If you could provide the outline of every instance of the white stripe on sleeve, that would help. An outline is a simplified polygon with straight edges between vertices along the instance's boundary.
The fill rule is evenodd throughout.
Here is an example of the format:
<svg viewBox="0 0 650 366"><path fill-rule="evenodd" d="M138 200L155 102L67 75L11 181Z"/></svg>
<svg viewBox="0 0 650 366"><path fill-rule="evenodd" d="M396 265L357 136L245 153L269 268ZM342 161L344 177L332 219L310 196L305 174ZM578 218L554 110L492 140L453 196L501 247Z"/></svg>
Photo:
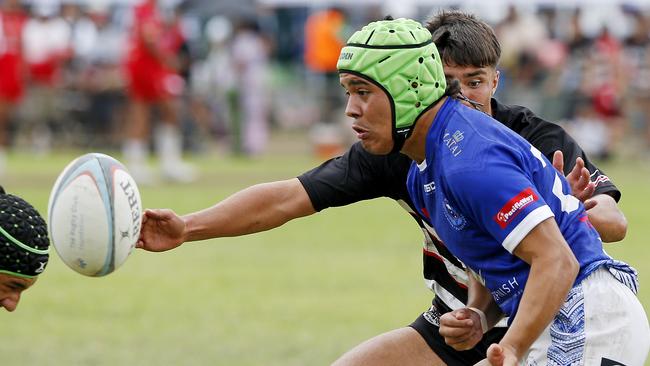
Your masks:
<svg viewBox="0 0 650 366"><path fill-rule="evenodd" d="M511 253L512 253L527 234L540 223L550 217L555 217L549 206L545 205L540 207L539 207L532 211L517 225L503 241L502 246Z"/></svg>

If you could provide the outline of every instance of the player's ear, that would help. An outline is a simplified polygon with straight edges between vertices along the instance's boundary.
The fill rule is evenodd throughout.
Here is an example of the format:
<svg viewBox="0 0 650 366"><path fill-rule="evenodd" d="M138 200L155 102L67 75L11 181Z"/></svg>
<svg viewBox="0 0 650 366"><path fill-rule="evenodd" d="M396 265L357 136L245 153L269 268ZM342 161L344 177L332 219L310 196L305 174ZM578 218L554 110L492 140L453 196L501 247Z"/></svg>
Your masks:
<svg viewBox="0 0 650 366"><path fill-rule="evenodd" d="M491 96L493 96L495 94L498 87L499 82L500 72L499 70L495 70L495 76L494 78L491 92Z"/></svg>

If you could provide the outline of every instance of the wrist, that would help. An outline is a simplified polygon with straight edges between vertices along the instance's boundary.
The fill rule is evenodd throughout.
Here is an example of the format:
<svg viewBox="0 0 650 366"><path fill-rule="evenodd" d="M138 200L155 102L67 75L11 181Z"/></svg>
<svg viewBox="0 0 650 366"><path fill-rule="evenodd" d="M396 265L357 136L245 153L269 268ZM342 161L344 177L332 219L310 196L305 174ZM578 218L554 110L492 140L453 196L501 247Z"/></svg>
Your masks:
<svg viewBox="0 0 650 366"><path fill-rule="evenodd" d="M183 226L182 231L180 235L181 240L183 243L189 241L199 240L197 234L198 230L195 216L194 214L189 214L181 217L181 221L183 222Z"/></svg>
<svg viewBox="0 0 650 366"><path fill-rule="evenodd" d="M488 328L487 319L485 313L481 310L477 308L472 307L468 307L468 309L474 312L479 315L481 328L484 335L488 330Z"/></svg>

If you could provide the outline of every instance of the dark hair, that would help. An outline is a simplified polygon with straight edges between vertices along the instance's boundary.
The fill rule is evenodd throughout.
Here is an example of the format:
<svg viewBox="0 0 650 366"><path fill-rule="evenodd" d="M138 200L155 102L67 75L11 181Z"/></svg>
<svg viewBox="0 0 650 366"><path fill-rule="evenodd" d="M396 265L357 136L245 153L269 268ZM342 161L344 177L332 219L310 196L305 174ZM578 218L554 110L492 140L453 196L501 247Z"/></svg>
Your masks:
<svg viewBox="0 0 650 366"><path fill-rule="evenodd" d="M488 24L480 20L471 14L455 10L450 11L444 11L432 16L426 21L425 26L432 34L432 38L438 49L441 58L444 63L458 66L493 67L497 66L501 53L501 47L494 31Z"/></svg>

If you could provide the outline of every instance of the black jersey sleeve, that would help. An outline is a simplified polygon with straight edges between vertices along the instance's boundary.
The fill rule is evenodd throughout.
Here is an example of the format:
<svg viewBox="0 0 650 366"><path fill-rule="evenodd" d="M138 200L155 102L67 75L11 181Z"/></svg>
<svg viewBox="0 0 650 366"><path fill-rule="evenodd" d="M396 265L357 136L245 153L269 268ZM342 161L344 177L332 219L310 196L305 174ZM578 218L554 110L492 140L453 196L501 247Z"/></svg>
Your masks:
<svg viewBox="0 0 650 366"><path fill-rule="evenodd" d="M408 200L408 192L406 186L406 179L411 162L407 156L397 153L386 155L373 155L365 151L358 141L343 155L329 160L317 167L302 174L298 178L304 187L316 211L320 211L326 208L342 206L356 202L381 197L385 197Z"/></svg>
<svg viewBox="0 0 650 366"><path fill-rule="evenodd" d="M573 168L577 157L581 157L591 175L591 179L596 185L595 194L607 194L611 196L618 202L621 197L621 193L611 180L602 170L595 166L575 140L560 126L539 117L525 107L504 105L493 99L492 104L494 118L508 127L526 139L551 161L556 150L562 150L564 157L564 172L566 176Z"/></svg>

